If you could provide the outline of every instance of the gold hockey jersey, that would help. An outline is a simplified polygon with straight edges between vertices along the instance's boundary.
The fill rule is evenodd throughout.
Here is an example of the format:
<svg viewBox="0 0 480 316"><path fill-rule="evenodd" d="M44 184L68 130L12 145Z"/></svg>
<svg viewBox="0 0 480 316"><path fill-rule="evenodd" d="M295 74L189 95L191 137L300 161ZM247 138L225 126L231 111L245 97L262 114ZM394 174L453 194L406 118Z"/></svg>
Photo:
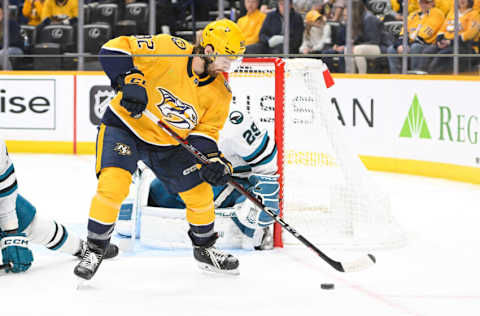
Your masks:
<svg viewBox="0 0 480 316"><path fill-rule="evenodd" d="M192 54L193 46L182 39L164 34L153 36L122 36L111 40L104 45L103 49L121 52L132 56L134 66L144 73L148 100L146 109L165 122L181 136L185 138L189 135L199 135L217 142L221 130L227 118L232 95L228 84L223 75L212 77L208 75L198 76L192 69L193 58L189 56L175 56ZM121 106L122 92L118 92L116 96L110 101L110 109L143 141L160 146L177 145L178 142L164 132L158 125L145 115L138 119L132 118L127 110ZM167 57L151 56L153 55L170 55Z"/></svg>
<svg viewBox="0 0 480 316"><path fill-rule="evenodd" d="M460 25L459 34L463 41L477 40L478 36L480 32L480 15L478 11L469 9L467 11L459 15L459 19ZM455 29L454 22L454 11L451 11L448 15L438 35L443 34L445 38L450 40L454 39L454 33Z"/></svg>
<svg viewBox="0 0 480 316"><path fill-rule="evenodd" d="M438 31L442 25L445 18L443 13L440 9L436 8L432 8L426 13L424 13L420 10L414 12L409 15L407 23L409 40L410 43L414 42L417 37L421 38L425 42L431 44L435 39ZM403 30L402 28L401 34L403 34Z"/></svg>

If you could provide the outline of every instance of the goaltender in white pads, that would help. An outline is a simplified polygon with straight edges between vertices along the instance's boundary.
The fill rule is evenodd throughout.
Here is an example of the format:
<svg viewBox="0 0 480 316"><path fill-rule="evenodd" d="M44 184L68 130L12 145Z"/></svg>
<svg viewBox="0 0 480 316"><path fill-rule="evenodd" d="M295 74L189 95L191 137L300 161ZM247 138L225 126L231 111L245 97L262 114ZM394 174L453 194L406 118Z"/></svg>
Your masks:
<svg viewBox="0 0 480 316"><path fill-rule="evenodd" d="M178 195L169 193L162 184L147 167L141 164L134 176L129 195L122 205L115 231L121 235L129 237L136 235L144 245L162 248L189 248L191 243L184 231L189 230L185 217L184 205ZM235 180L261 199L265 205L278 214L278 198L279 188L277 172L277 150L274 140L263 126L252 117L244 107L231 103L229 118L220 133L219 149L233 165ZM263 250L272 248L273 244L271 225L273 221L269 215L260 211L246 198L227 184L226 186L213 187L216 213L216 230L221 237L217 241L217 246L223 248L237 248Z"/></svg>

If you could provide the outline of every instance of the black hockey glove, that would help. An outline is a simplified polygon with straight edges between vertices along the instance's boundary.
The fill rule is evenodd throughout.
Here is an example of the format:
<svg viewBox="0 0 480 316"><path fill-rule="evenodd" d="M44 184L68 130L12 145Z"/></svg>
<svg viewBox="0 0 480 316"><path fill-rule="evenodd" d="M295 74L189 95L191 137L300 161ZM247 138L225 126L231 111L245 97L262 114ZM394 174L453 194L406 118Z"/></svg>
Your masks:
<svg viewBox="0 0 480 316"><path fill-rule="evenodd" d="M207 156L209 159L209 165L200 165L199 170L199 174L201 179L213 186L217 186L224 185L228 182L229 178L233 171L231 163L221 154L217 152L217 153L208 154Z"/></svg>
<svg viewBox="0 0 480 316"><path fill-rule="evenodd" d="M137 119L141 117L143 112L146 108L148 102L148 98L147 93L145 87L145 81L143 73L139 69L133 68L119 78L119 85L123 94L120 103L129 113L130 111L130 116Z"/></svg>

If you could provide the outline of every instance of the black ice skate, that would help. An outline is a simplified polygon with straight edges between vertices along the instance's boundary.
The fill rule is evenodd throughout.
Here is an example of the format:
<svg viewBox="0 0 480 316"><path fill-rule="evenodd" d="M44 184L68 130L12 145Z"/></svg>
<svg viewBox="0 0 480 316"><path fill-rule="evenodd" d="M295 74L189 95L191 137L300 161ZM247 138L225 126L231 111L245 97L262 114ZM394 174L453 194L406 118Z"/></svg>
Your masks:
<svg viewBox="0 0 480 316"><path fill-rule="evenodd" d="M74 270L74 274L83 279L89 280L93 277L102 261L104 256L104 250L101 248L90 242L89 242L85 251L81 259L80 263L78 263Z"/></svg>
<svg viewBox="0 0 480 316"><path fill-rule="evenodd" d="M206 247L194 246L193 252L194 254L194 258L198 261L198 265L200 269L208 271L215 272L237 275L239 274L239 262L237 258L232 255L219 250L212 246L210 247Z"/></svg>
<svg viewBox="0 0 480 316"><path fill-rule="evenodd" d="M119 252L119 248L117 245L113 244L110 243L105 250L104 257L104 259L109 259L113 258L117 256Z"/></svg>
<svg viewBox="0 0 480 316"><path fill-rule="evenodd" d="M117 245L113 244L110 243L107 247L104 254L103 258L105 259L109 259L113 258L117 256L119 252L119 249ZM82 259L84 255L87 248L87 242L83 240L81 240L81 247L79 251L75 254L73 255L81 259Z"/></svg>

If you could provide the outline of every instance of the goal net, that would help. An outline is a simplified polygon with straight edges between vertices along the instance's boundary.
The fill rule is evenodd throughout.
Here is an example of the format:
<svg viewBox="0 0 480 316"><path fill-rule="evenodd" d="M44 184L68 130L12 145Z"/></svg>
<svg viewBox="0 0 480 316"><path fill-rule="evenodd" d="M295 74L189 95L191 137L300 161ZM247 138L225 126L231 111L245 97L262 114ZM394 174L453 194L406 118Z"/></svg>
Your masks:
<svg viewBox="0 0 480 316"><path fill-rule="evenodd" d="M275 135L278 151L278 159L281 188L281 213L285 221L305 237L315 244L347 249L390 248L402 246L406 241L405 235L392 216L389 197L376 185L356 153L352 151L348 138L328 95L327 86L333 83L326 67L319 59L304 59L245 58L239 68L229 74L228 79L233 91L233 101L257 118L269 131L270 135ZM276 247L299 242L287 232L282 233L280 225L276 224L274 242Z"/></svg>

